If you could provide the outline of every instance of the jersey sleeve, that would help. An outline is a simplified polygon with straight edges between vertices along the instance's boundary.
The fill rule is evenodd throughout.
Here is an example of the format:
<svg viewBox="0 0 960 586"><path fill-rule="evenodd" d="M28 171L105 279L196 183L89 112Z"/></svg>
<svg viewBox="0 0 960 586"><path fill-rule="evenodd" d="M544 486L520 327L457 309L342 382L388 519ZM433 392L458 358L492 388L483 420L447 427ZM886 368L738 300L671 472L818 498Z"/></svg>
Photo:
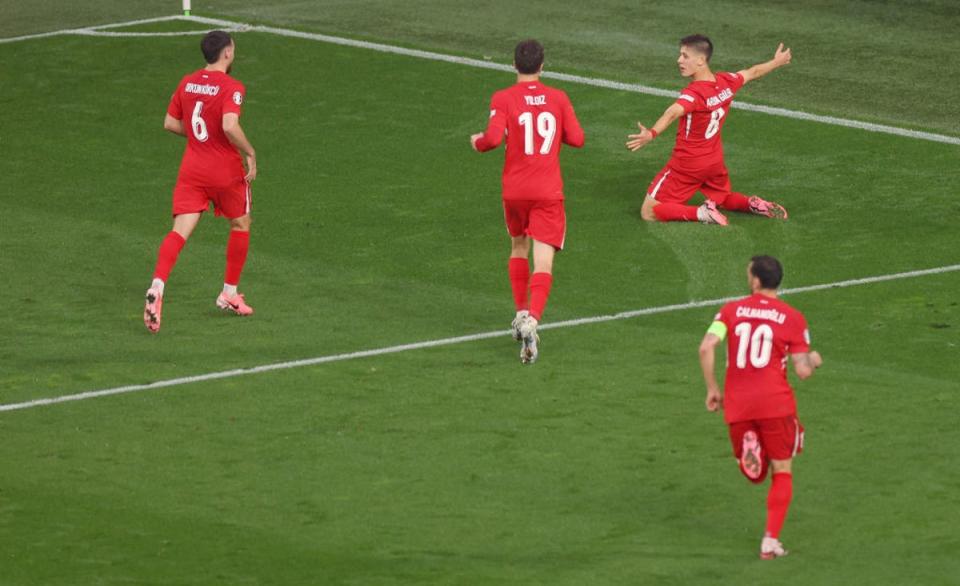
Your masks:
<svg viewBox="0 0 960 586"><path fill-rule="evenodd" d="M725 305L715 316L713 321L707 331L707 333L711 333L723 340L725 339L729 328L729 313Z"/></svg>
<svg viewBox="0 0 960 586"><path fill-rule="evenodd" d="M168 106L167 113L172 117L178 120L182 120L183 116L181 100L180 99L181 91L184 85L182 80L172 95Z"/></svg>
<svg viewBox="0 0 960 586"><path fill-rule="evenodd" d="M245 88L242 84L238 83L229 89L229 95L225 97L222 110L223 114L234 113L239 116L241 113L243 103L245 99Z"/></svg>
<svg viewBox="0 0 960 586"><path fill-rule="evenodd" d="M490 114L487 128L482 137L476 143L477 149L482 152L494 149L501 144L507 124L507 114L508 105L506 97L502 92L496 92L491 99Z"/></svg>
<svg viewBox="0 0 960 586"><path fill-rule="evenodd" d="M579 148L583 146L585 141L585 135L582 127L577 118L572 104L568 97L564 92L563 97L562 128L563 132L562 139L564 143L575 148Z"/></svg>
<svg viewBox="0 0 960 586"><path fill-rule="evenodd" d="M724 76L733 92L737 92L744 85L745 81L742 75L736 72L724 72L719 75Z"/></svg>
<svg viewBox="0 0 960 586"><path fill-rule="evenodd" d="M683 90L682 90L675 103L681 106L687 114L696 109L698 98L697 94L688 88Z"/></svg>
<svg viewBox="0 0 960 586"><path fill-rule="evenodd" d="M787 344L787 352L790 354L798 354L810 352L810 343L811 345L810 335L807 323L803 315L798 312L795 315L795 322L792 327L790 337Z"/></svg>

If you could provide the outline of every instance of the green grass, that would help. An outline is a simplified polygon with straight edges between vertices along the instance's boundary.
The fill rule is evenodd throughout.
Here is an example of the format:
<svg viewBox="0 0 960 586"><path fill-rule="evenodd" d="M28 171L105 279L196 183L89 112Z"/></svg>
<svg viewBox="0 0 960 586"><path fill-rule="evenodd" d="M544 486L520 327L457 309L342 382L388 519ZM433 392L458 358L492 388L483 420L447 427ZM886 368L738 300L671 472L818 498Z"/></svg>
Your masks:
<svg viewBox="0 0 960 586"><path fill-rule="evenodd" d="M783 537L795 555L772 565L754 560L765 495L737 475L720 419L704 411L695 348L714 311L711 307L543 333L543 361L521 369L510 340L491 340L2 414L0 418L0 583L355 584L691 584L949 584L957 574L960 433L950 405L958 377L958 273L789 297L806 315L827 365L797 390L809 448L797 462L796 497ZM2 46L5 112L0 163L0 402L7 403L214 371L505 328L512 311L505 270L507 252L498 195L502 153L476 155L466 138L484 125L489 94L512 81L506 74L244 32L238 36L237 76L249 87L243 125L259 151L261 174L255 185L253 246L242 286L258 313L247 321L221 316L213 307L223 268L226 223L206 217L186 248L168 286L162 333L149 337L140 322L140 303L161 237L169 228L169 199L183 143L160 128L169 93L182 74L199 64L195 42L188 38L114 39L56 37ZM570 225L547 315L550 321L736 294L744 289L743 265L752 253L773 252L785 262L789 287L956 263L957 147L734 111L724 137L735 188L781 200L792 215L787 224L736 215L726 231L695 225L646 225L637 218L641 194L669 154L669 140L632 155L622 145L637 116L652 118L668 100L566 84L587 133L587 148L563 153ZM391 7L365 19L341 6L285 19L296 3L279 4L262 14L221 2L210 7L222 16L260 19L474 54L469 35L491 34L496 12L458 41L430 27L457 19L456 9L422 19L423 37L411 36L402 22L385 32ZM607 75L609 53L594 45L566 63L577 70ZM90 3L47 27L87 25L108 3ZM765 79L753 91L776 105L793 106ZM920 113L927 102L920 96L901 104ZM831 73L851 83L857 78L839 64ZM98 21L153 16L148 10ZM879 119L896 123L899 110L891 108Z"/></svg>

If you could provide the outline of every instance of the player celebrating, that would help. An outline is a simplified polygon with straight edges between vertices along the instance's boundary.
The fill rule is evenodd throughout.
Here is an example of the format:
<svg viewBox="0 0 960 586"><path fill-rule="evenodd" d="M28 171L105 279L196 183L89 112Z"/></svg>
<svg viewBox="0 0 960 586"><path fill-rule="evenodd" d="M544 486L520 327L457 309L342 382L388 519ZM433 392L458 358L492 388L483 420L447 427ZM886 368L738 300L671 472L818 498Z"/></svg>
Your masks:
<svg viewBox="0 0 960 586"><path fill-rule="evenodd" d="M748 266L747 273L751 296L724 305L714 319L699 348L700 361L707 388L706 407L710 412L722 408L740 470L751 482L761 483L772 467L772 482L768 493L766 532L761 543L760 557L768 560L787 554L778 538L792 497L792 458L803 449L803 428L798 421L794 393L787 380L786 369L787 356L791 356L796 374L802 379L808 378L823 363L819 353L810 349L810 339L805 318L801 313L778 298L777 289L782 279L782 266L774 257L754 256ZM715 349L730 332L727 347L728 361L723 393L718 387L715 378Z"/></svg>
<svg viewBox="0 0 960 586"><path fill-rule="evenodd" d="M537 328L547 302L552 283L552 268L555 252L563 248L566 228L563 187L559 158L561 142L579 149L584 143L584 134L570 101L565 92L540 83L544 59L544 48L536 40L525 40L516 45L514 63L518 75L516 84L494 94L491 101L489 122L486 132L471 135L471 144L476 151L484 152L500 146L506 132L507 142L502 181L502 195L507 229L512 241L508 272L517 313L512 323L515 340L522 341L521 363L534 363L538 356ZM534 270L531 278L528 259L532 240Z"/></svg>
<svg viewBox="0 0 960 586"><path fill-rule="evenodd" d="M791 51L780 44L772 60L735 73L723 72L713 73L708 65L714 48L711 41L703 35L693 35L681 39L678 63L681 76L692 78L692 82L683 90L675 103L671 105L650 129L638 123L640 133L628 135L627 147L632 151L637 151L666 130L674 121L682 117L677 130L675 146L670 161L653 179L642 206L641 217L648 221L691 221L727 225L727 218L717 208L785 219L788 214L783 207L755 196L732 192L728 172L724 162L721 131L734 96L743 85L791 62ZM698 189L707 197L706 202L701 207L685 205Z"/></svg>
<svg viewBox="0 0 960 586"><path fill-rule="evenodd" d="M244 316L252 314L253 310L236 290L247 255L249 243L251 196L250 185L257 173L255 152L238 122L245 93L244 85L229 75L235 55L235 44L228 33L221 31L211 31L201 40L201 49L207 63L205 68L185 76L172 96L164 122L164 129L188 138L173 196L173 227L160 246L152 283L146 294L144 323L151 332L158 333L161 323L161 311L165 284L182 248L210 203L214 205L215 213L229 219L231 229L227 246L225 275L223 289L216 301L218 308ZM247 163L245 170L240 152Z"/></svg>

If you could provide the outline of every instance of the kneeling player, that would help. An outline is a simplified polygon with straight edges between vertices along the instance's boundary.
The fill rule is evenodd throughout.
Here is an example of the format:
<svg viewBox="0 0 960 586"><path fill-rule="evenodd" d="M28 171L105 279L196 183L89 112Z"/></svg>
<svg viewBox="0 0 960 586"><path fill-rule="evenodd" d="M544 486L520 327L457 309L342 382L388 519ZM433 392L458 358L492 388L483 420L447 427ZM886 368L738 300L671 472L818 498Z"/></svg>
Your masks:
<svg viewBox="0 0 960 586"><path fill-rule="evenodd" d="M751 296L723 305L699 347L700 361L707 387L706 406L710 412L722 408L740 470L753 483L763 483L769 467L773 474L768 496L766 531L761 543L760 555L764 560L787 555L779 537L792 496L792 458L802 450L803 428L798 420L794 393L787 380L786 363L788 355L792 360L795 371L802 380L807 378L823 363L819 353L810 349L809 331L803 314L777 298L777 290L782 278L782 265L770 256L755 256L748 266L747 273ZM727 350L728 362L723 392L715 381L715 348L729 335Z"/></svg>
<svg viewBox="0 0 960 586"><path fill-rule="evenodd" d="M555 251L563 248L566 228L562 177L559 164L560 143L580 148L584 143L584 134L567 95L562 91L542 84L540 80L544 58L544 49L536 40L525 40L516 45L514 65L518 73L516 84L492 95L488 127L485 132L471 135L471 145L480 153L500 146L506 132L507 144L502 183L502 194L507 228L512 241L508 270L517 314L512 323L515 339L522 342L521 363L535 362L539 354L537 328L546 304L552 283L552 268ZM534 270L531 278L528 259L532 242Z"/></svg>
<svg viewBox="0 0 960 586"><path fill-rule="evenodd" d="M692 35L681 40L678 62L680 74L693 80L650 129L638 124L641 133L629 135L627 145L630 150L637 151L666 130L675 120L680 119L674 148L670 161L652 180L641 210L642 219L649 221L691 221L727 225L727 218L718 208L786 219L787 211L778 204L731 191L731 183L724 161L721 132L734 95L745 84L791 62L791 52L780 44L772 60L735 73L723 72L713 73L708 65L714 48L711 41L703 35ZM685 205L699 189L706 197L706 202L700 206Z"/></svg>

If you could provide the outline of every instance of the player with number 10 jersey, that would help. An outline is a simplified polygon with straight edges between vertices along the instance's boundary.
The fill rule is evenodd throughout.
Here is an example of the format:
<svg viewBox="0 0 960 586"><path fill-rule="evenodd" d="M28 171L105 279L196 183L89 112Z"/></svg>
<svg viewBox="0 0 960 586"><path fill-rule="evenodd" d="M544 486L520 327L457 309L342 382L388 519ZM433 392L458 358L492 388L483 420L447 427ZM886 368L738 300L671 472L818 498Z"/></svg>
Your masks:
<svg viewBox="0 0 960 586"><path fill-rule="evenodd" d="M515 339L522 341L521 362L530 363L537 359L537 326L542 317L552 283L552 267L555 251L563 249L566 230L563 184L559 160L561 143L580 148L584 143L584 133L566 93L540 83L544 56L543 46L534 39L519 42L515 50L514 63L518 73L517 84L493 94L487 130L470 137L473 148L482 153L500 145L506 135L506 149L502 180L502 195L506 226L513 242L508 269L517 314L512 325ZM528 265L532 239L534 269L532 277Z"/></svg>

